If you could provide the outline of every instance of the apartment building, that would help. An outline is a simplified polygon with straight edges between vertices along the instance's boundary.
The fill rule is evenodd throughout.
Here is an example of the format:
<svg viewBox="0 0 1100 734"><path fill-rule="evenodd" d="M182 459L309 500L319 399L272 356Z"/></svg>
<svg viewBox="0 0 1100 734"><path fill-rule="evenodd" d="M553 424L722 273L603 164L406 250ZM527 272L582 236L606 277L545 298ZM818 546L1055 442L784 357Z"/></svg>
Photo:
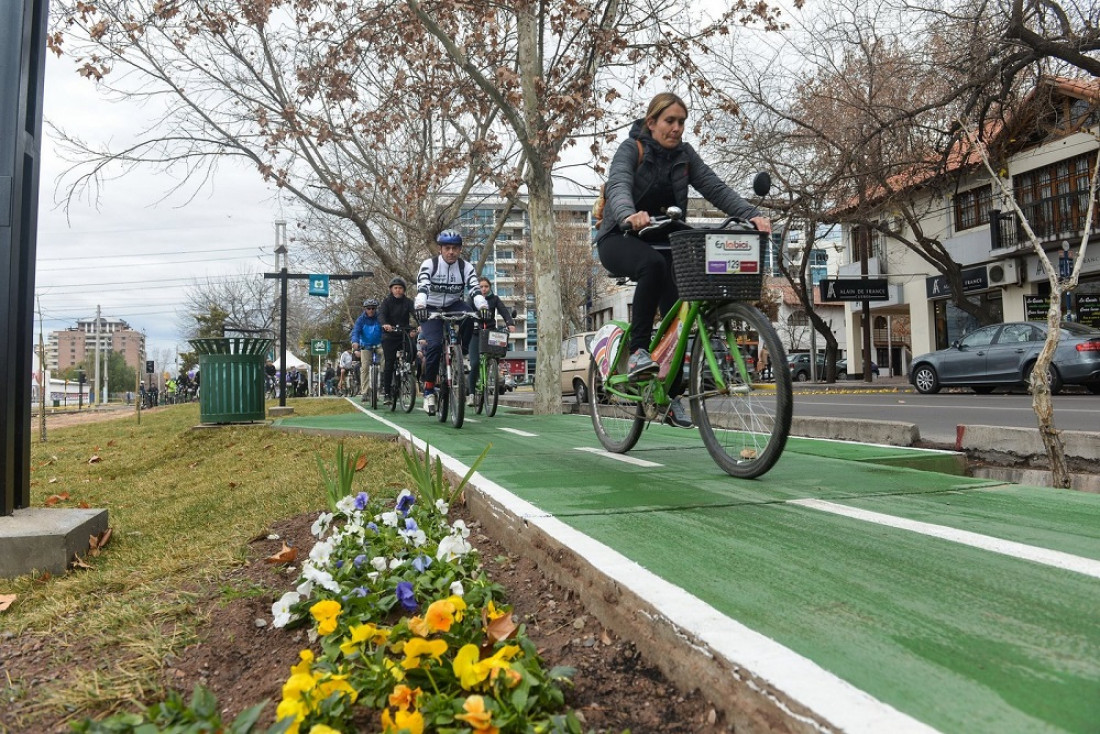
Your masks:
<svg viewBox="0 0 1100 734"><path fill-rule="evenodd" d="M123 319L101 317L97 328L95 317L78 320L77 324L64 330L49 332L46 356L48 369L56 374L82 362L89 364L94 363L97 337L101 355L108 349L122 354L127 364L140 372L144 372L145 350L145 335L131 328Z"/></svg>

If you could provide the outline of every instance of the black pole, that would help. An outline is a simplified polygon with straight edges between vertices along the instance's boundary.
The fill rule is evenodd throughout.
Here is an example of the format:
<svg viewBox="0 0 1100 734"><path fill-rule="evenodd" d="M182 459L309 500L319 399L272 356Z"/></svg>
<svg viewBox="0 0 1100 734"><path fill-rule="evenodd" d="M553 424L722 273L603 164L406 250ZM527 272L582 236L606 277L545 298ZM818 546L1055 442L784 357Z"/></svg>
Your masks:
<svg viewBox="0 0 1100 734"><path fill-rule="evenodd" d="M31 384L33 313L39 181L41 160L43 86L48 14L48 0L14 0L0 3L0 343L5 349L5 358L0 361L0 517L30 506Z"/></svg>
<svg viewBox="0 0 1100 734"><path fill-rule="evenodd" d="M285 265L280 271L281 294L280 299L280 362L281 366L280 373L280 390L279 403L280 407L286 407L287 348L286 344L287 338L288 272Z"/></svg>

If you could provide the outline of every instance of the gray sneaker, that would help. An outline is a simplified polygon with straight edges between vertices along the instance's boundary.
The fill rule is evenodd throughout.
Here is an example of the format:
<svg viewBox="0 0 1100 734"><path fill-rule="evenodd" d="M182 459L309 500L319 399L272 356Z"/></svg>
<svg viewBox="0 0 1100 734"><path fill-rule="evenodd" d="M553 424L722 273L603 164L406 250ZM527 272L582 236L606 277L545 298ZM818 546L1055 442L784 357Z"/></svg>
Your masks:
<svg viewBox="0 0 1100 734"><path fill-rule="evenodd" d="M676 427L687 429L693 428L693 424L691 420L690 416L678 397L671 399L665 421L669 425Z"/></svg>
<svg viewBox="0 0 1100 734"><path fill-rule="evenodd" d="M425 393L423 397L423 408L428 415L434 415L436 408L436 397L433 391L432 393Z"/></svg>
<svg viewBox="0 0 1100 734"><path fill-rule="evenodd" d="M659 370L659 365L653 361L649 353L646 349L640 348L632 353L629 358L627 364L627 370L629 378L635 378L650 372Z"/></svg>

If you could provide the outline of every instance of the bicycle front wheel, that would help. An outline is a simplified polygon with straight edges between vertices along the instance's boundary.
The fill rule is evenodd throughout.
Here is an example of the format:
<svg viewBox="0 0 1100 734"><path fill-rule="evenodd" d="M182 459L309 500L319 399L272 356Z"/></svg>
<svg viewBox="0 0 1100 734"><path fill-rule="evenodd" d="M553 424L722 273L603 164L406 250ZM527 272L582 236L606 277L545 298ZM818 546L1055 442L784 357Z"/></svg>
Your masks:
<svg viewBox="0 0 1100 734"><path fill-rule="evenodd" d="M455 428L461 428L464 420L466 379L463 367L463 360L461 347L453 344L450 348L451 358L450 371L448 375L449 408L451 424Z"/></svg>
<svg viewBox="0 0 1100 734"><path fill-rule="evenodd" d="M625 453L636 445L645 424L644 410L641 402L632 401L608 392L599 373L596 360L592 359L589 365L588 377L589 391L589 409L598 441L609 451L615 453Z"/></svg>
<svg viewBox="0 0 1100 734"><path fill-rule="evenodd" d="M483 387L483 401L485 408L486 416L493 417L497 410L499 395L499 363L497 358L483 358L485 377Z"/></svg>
<svg viewBox="0 0 1100 734"><path fill-rule="evenodd" d="M407 414L414 409L418 388L412 364L403 360L398 363L395 372L397 383L394 388L397 395L398 404Z"/></svg>
<svg viewBox="0 0 1100 734"><path fill-rule="evenodd" d="M710 310L704 317L707 333L698 335L693 348L689 383L692 414L707 450L718 465L731 476L754 479L770 470L782 454L790 429L793 406L791 379L784 348L771 324L758 309L748 304L731 302ZM754 371L740 369L733 351L755 341L760 352L770 355L775 384L761 382ZM715 359L715 365L708 363L703 342L707 336Z"/></svg>

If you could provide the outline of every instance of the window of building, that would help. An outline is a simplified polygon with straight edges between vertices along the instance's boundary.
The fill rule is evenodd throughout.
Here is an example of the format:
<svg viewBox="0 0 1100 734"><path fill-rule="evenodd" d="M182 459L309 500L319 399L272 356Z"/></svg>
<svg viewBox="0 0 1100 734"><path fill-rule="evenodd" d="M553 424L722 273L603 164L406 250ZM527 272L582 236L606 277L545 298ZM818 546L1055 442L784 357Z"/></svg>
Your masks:
<svg viewBox="0 0 1100 734"><path fill-rule="evenodd" d="M1017 175L1014 179L1014 196L1032 228L1040 238L1050 238L1065 235L1079 235L1084 225L1084 218L1087 211L1091 168L1095 159L1095 152L1085 154ZM1100 221L1100 210L1094 216L1092 225L1095 229Z"/></svg>
<svg viewBox="0 0 1100 734"><path fill-rule="evenodd" d="M954 197L954 207L955 229L958 232L988 223L991 206L991 185L987 185L959 193Z"/></svg>

